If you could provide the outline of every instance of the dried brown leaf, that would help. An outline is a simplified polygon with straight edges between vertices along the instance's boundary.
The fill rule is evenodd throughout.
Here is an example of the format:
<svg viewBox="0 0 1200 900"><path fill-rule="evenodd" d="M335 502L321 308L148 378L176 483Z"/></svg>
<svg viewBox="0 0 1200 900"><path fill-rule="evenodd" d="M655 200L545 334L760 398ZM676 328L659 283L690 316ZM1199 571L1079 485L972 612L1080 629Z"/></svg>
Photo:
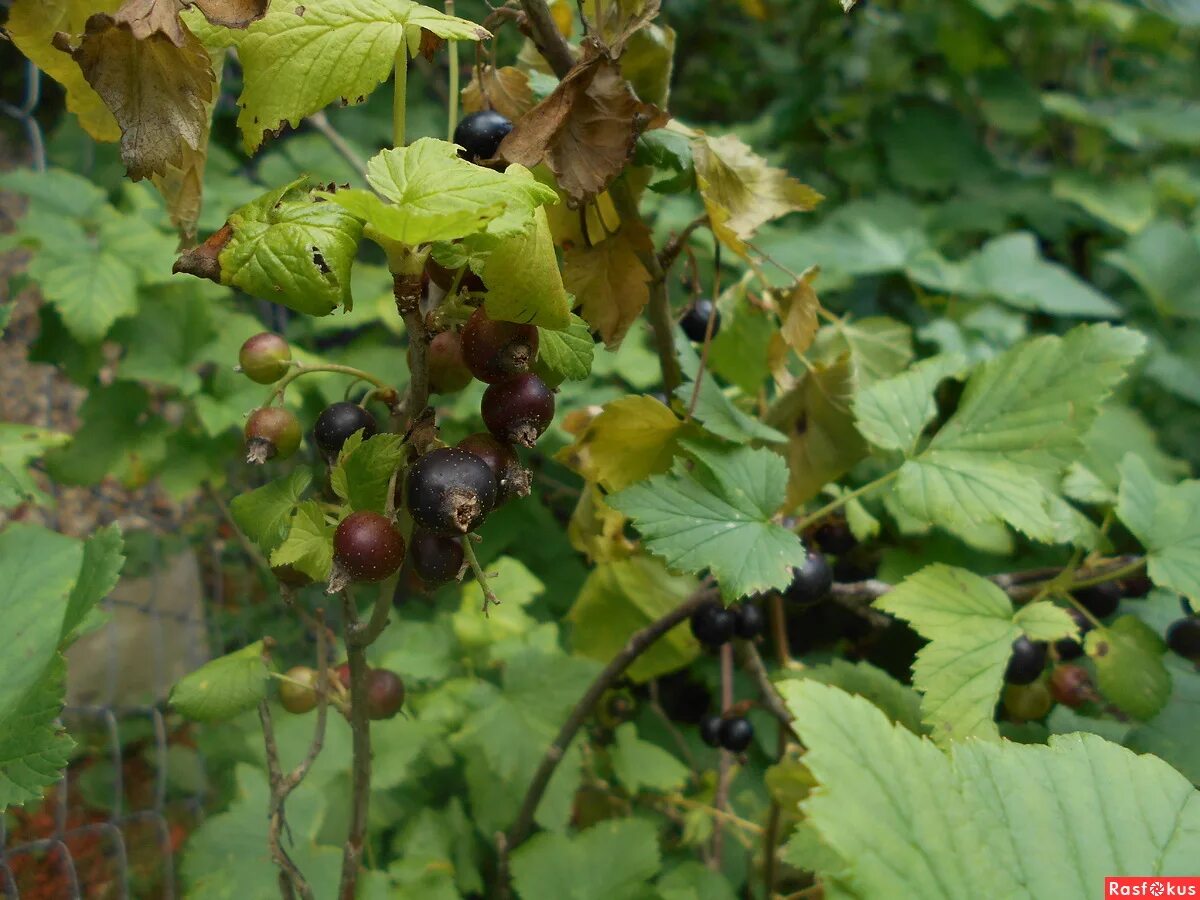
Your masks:
<svg viewBox="0 0 1200 900"><path fill-rule="evenodd" d="M495 68L485 64L464 88L461 97L464 113L476 112L488 108L494 109L514 122L534 107L535 102L527 73L514 67Z"/></svg>
<svg viewBox="0 0 1200 900"><path fill-rule="evenodd" d="M649 230L638 222L626 222L616 233L590 247L580 244L567 249L564 254L563 283L580 305L579 313L610 347L617 346L649 300L650 275L641 260L640 256L653 251Z"/></svg>
<svg viewBox="0 0 1200 900"><path fill-rule="evenodd" d="M770 296L777 305L782 319L781 334L786 343L798 354L804 354L811 345L818 329L818 314L820 303L812 284L819 273L818 267L809 267L790 288L770 292Z"/></svg>
<svg viewBox="0 0 1200 900"><path fill-rule="evenodd" d="M270 0L192 0L187 5L196 6L211 24L230 28L243 29L266 15Z"/></svg>

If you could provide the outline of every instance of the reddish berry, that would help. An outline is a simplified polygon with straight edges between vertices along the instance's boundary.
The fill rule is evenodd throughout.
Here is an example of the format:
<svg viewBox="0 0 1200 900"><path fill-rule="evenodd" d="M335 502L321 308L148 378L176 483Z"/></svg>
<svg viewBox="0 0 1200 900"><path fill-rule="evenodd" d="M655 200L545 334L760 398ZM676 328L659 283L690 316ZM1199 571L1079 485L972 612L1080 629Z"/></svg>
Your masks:
<svg viewBox="0 0 1200 900"><path fill-rule="evenodd" d="M1077 708L1095 696L1090 675L1086 669L1077 665L1059 665L1052 671L1050 678L1050 691L1056 701L1071 708Z"/></svg>
<svg viewBox="0 0 1200 900"><path fill-rule="evenodd" d="M455 274L455 270L444 267L431 256L428 260L426 266L426 272L430 279L434 283L444 291L449 291L453 286ZM479 276L468 268L464 271L459 283L460 289L470 292L486 292L486 286Z"/></svg>
<svg viewBox="0 0 1200 900"><path fill-rule="evenodd" d="M462 567L464 559L464 551L460 539L452 536L437 534L417 526L412 532L409 544L409 555L413 569L425 585L434 586L448 582L456 578Z"/></svg>
<svg viewBox="0 0 1200 900"><path fill-rule="evenodd" d="M531 487L531 472L522 466L514 448L509 444L503 442L486 432L479 432L470 435L459 442L457 447L472 453L481 458L492 471L497 480L499 492L497 502L497 508L514 497L524 497L529 495Z"/></svg>
<svg viewBox="0 0 1200 900"><path fill-rule="evenodd" d="M549 426L553 419L555 408L554 394L537 375L524 374L493 384L485 391L481 405L482 417L490 432L500 440L531 448Z"/></svg>
<svg viewBox="0 0 1200 900"><path fill-rule="evenodd" d="M247 419L244 431L247 453L247 462L260 464L272 458L286 459L294 454L300 445L301 431L299 421L291 411L282 407L270 406L254 410Z"/></svg>
<svg viewBox="0 0 1200 900"><path fill-rule="evenodd" d="M498 489L495 476L485 462L473 453L456 448L438 448L419 458L409 471L406 486L407 507L414 520L431 531L444 534L462 534L477 528L494 507Z"/></svg>
<svg viewBox="0 0 1200 900"><path fill-rule="evenodd" d="M444 394L458 392L466 387L472 380L472 375L464 361L460 334L454 331L444 331L435 336L430 343L428 350L429 385L432 392Z"/></svg>
<svg viewBox="0 0 1200 900"><path fill-rule="evenodd" d="M405 557L405 541L391 519L371 511L357 511L346 517L337 527L333 541L333 560L335 568L345 581L362 582L376 582L384 580L398 570ZM331 590L335 591L341 588L334 588L334 579L331 579Z"/></svg>
<svg viewBox="0 0 1200 900"><path fill-rule="evenodd" d="M349 689L351 680L350 669L348 662L344 662L335 667L334 671L337 679L341 683L344 688Z"/></svg>
<svg viewBox="0 0 1200 900"><path fill-rule="evenodd" d="M366 690L366 705L369 718L376 720L393 718L400 710L405 698L405 686L400 676L390 670L382 669L373 669L368 672Z"/></svg>
<svg viewBox="0 0 1200 900"><path fill-rule="evenodd" d="M462 354L466 365L475 377L487 383L495 383L516 375L528 372L537 355L538 345L538 332L535 326L490 319L481 306L471 316L462 331Z"/></svg>
<svg viewBox="0 0 1200 900"><path fill-rule="evenodd" d="M274 333L264 332L248 338L239 350L239 366L243 374L256 383L271 384L278 380L288 371L291 358L290 346L284 338Z"/></svg>
<svg viewBox="0 0 1200 900"><path fill-rule="evenodd" d="M279 681L279 698L281 706L290 713L299 714L307 713L317 706L318 698L316 687L318 679L318 671L306 666L296 666L285 673L286 680Z"/></svg>

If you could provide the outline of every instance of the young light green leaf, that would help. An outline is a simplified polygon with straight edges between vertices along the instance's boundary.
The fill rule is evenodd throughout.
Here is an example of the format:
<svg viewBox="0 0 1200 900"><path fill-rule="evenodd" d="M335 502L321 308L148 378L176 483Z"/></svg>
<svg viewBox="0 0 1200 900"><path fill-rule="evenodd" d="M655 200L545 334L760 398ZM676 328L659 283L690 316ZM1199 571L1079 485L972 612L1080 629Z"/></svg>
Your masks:
<svg viewBox="0 0 1200 900"><path fill-rule="evenodd" d="M387 503L388 487L403 458L403 434L383 433L362 441L352 443L354 436L347 441L330 475L330 482L334 492L354 510L368 510L384 514ZM361 429L356 435L362 435Z"/></svg>
<svg viewBox="0 0 1200 900"><path fill-rule="evenodd" d="M176 683L170 694L169 703L177 712L192 720L206 722L224 721L253 708L266 697L270 673L263 656L263 641L258 642L211 661L186 676Z"/></svg>
<svg viewBox="0 0 1200 900"><path fill-rule="evenodd" d="M288 476L233 498L230 502L230 511L235 522L247 536L265 552L269 553L276 548L285 537L289 518L311 483L311 474L309 470L301 468L293 470Z"/></svg>
<svg viewBox="0 0 1200 900"><path fill-rule="evenodd" d="M591 370L595 346L587 322L571 313L569 327L564 331L539 327L538 358L535 364L535 370L549 386L556 386L565 380L585 380Z"/></svg>
<svg viewBox="0 0 1200 900"><path fill-rule="evenodd" d="M621 784L634 796L645 789L663 792L681 789L687 783L690 773L688 767L665 750L653 743L638 738L636 726L631 722L625 722L615 730L615 745L612 752L613 770Z"/></svg>
<svg viewBox="0 0 1200 900"><path fill-rule="evenodd" d="M895 319L879 316L848 321L841 319L823 327L818 332L811 350L812 359L829 363L848 353L853 367L855 383L860 390L876 381L901 373L914 357L912 328L906 324Z"/></svg>
<svg viewBox="0 0 1200 900"><path fill-rule="evenodd" d="M255 152L266 135L286 124L298 126L301 119L340 99L348 103L361 103L390 75L402 47L410 55L416 55L422 28L450 40L484 40L491 35L480 26L409 0L383 0L366 4L351 0L329 0L305 5L274 3L265 17L249 27L237 41L238 56L244 70L244 89L238 103L240 110L238 122L247 152Z"/></svg>
<svg viewBox="0 0 1200 900"><path fill-rule="evenodd" d="M921 699L919 694L910 687L898 681L886 672L862 660L853 663L840 658L828 663L809 666L776 681L785 702L791 695L793 680L809 679L837 687L847 692L865 697L880 709L893 721L918 734L927 732L921 721Z"/></svg>
<svg viewBox="0 0 1200 900"><path fill-rule="evenodd" d="M1163 663L1165 646L1161 638L1135 616L1123 615L1111 624L1091 631L1086 635L1085 650L1096 666L1097 686L1102 694L1129 715L1141 720L1151 719L1161 710L1171 692L1171 677Z"/></svg>
<svg viewBox="0 0 1200 900"><path fill-rule="evenodd" d="M958 378L967 367L967 361L960 353L939 355L922 361L901 374L874 383L858 392L853 401L853 408L858 429L868 441L880 448L899 451L907 455L915 452L918 439L937 411L933 390L946 378Z"/></svg>
<svg viewBox="0 0 1200 900"><path fill-rule="evenodd" d="M1200 602L1200 480L1187 480L1173 486L1164 485L1154 477L1141 457L1128 453L1120 466L1121 478L1117 511L1121 520L1146 548L1149 575L1155 583L1187 595Z"/></svg>
<svg viewBox="0 0 1200 900"><path fill-rule="evenodd" d="M351 270L363 226L354 216L334 203L324 202L308 189L305 177L271 191L230 214L228 222L233 234L219 255L221 282L300 312L317 316L327 315L339 306L351 308Z"/></svg>
<svg viewBox="0 0 1200 900"><path fill-rule="evenodd" d="M781 443L787 440L786 436L743 412L725 395L712 377L706 371L702 376L693 416L706 430L715 435L737 443L744 443L749 440L759 440L772 443ZM677 330L675 345L681 368L687 380L673 393L681 402L690 407L695 390L695 383L699 370L699 357L681 332Z"/></svg>
<svg viewBox="0 0 1200 900"><path fill-rule="evenodd" d="M327 522L322 507L315 500L306 500L297 506L285 539L271 554L270 561L272 566L289 565L319 582L328 580L332 565L332 542L335 526Z"/></svg>
<svg viewBox="0 0 1200 900"><path fill-rule="evenodd" d="M490 234L478 236L477 242L486 242L489 248L481 276L488 287L484 302L488 315L494 319L528 323L559 332L569 327L571 302L564 286L547 215L543 208L532 210L532 225L521 232L495 239ZM527 182L530 187L546 187L529 178ZM507 177L517 178L512 172L521 168L514 165Z"/></svg>
<svg viewBox="0 0 1200 900"><path fill-rule="evenodd" d="M807 750L804 760L820 784L801 805L806 818L846 867L836 873L849 897L919 897L925 900L958 900L963 897L1088 897L1107 875L1189 875L1200 852L1200 796L1177 771L1153 756L1139 756L1093 735L1077 734L1050 737L1049 746L974 741L955 744L949 753L893 724L869 702L816 682L800 682L788 702Z"/></svg>
<svg viewBox="0 0 1200 900"><path fill-rule="evenodd" d="M690 473L684 463L678 460L670 473L649 478L607 498L610 506L632 518L645 540L648 551L664 559L672 569L695 573L709 569L717 580L726 602L789 584L792 566L802 564L804 551L798 536L771 521L784 495L788 471L783 459L769 450L742 447L726 452L687 446L700 465Z"/></svg>
<svg viewBox="0 0 1200 900"><path fill-rule="evenodd" d="M646 882L658 872L660 864L657 833L653 824L641 818L603 821L573 836L549 832L537 834L512 854L512 872L517 891L523 900L560 900L569 896L573 900L627 900L646 895Z"/></svg>

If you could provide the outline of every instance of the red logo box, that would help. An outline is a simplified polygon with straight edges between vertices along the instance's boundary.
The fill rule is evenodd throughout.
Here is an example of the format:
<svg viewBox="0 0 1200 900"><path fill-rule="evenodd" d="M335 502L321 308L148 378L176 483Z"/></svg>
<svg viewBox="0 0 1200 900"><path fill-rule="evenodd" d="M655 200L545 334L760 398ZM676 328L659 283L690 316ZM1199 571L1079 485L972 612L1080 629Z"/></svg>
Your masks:
<svg viewBox="0 0 1200 900"><path fill-rule="evenodd" d="M1104 898L1136 897L1143 898L1162 898L1191 897L1200 898L1200 877L1175 877L1133 876L1113 877L1105 877Z"/></svg>

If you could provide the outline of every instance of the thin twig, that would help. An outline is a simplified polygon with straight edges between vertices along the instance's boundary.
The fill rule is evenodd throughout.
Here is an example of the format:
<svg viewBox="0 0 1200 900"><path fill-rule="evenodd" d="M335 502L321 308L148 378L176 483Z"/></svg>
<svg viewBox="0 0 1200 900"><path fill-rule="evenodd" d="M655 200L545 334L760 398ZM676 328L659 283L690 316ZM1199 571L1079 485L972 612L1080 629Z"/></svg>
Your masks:
<svg viewBox="0 0 1200 900"><path fill-rule="evenodd" d="M558 29L547 4L544 0L520 0L522 8L528 20L534 43L539 51L560 79L564 78L574 65L574 55L570 45Z"/></svg>
<svg viewBox="0 0 1200 900"><path fill-rule="evenodd" d="M206 481L201 485L204 492L218 509L225 520L232 530L243 551L252 562L265 573L273 576L269 562L259 549L245 534L235 520L228 505L218 491L214 489L210 482Z"/></svg>
<svg viewBox="0 0 1200 900"><path fill-rule="evenodd" d="M740 641L742 667L754 678L760 692L763 708L779 721L783 729L791 731L793 717L780 696L755 645L748 641Z"/></svg>
<svg viewBox="0 0 1200 900"><path fill-rule="evenodd" d="M726 715L733 704L733 644L727 641L720 649L721 697L721 710L722 716ZM714 807L718 814L724 812L727 803L733 756L729 751L722 749L719 756L718 778L714 801ZM724 845L724 830L722 818L718 817L714 827L708 864L713 871L720 871Z"/></svg>
<svg viewBox="0 0 1200 900"><path fill-rule="evenodd" d="M352 784L350 824L344 849L339 891L339 900L355 900L358 876L360 871L366 835L370 793L371 758L370 725L366 701L368 671L364 646L349 639L358 623L358 615L352 600L347 592L342 592L346 635L347 658L350 674L350 722L352 734Z"/></svg>
<svg viewBox="0 0 1200 900"><path fill-rule="evenodd" d="M264 699L259 702L258 710L263 732L269 785L271 792L268 813L268 845L271 856L280 870L278 882L283 900L293 900L298 895L305 900L314 900L314 895L305 878L282 845L281 835L287 828L283 805L286 794L282 790L283 777L280 770L278 748L275 738L269 703Z"/></svg>
<svg viewBox="0 0 1200 900"><path fill-rule="evenodd" d="M365 648L375 641L387 625L392 608L392 599L394 595L397 577L390 577L381 584L374 603L370 619L366 623L356 622L351 626L347 626L346 633L347 644Z"/></svg>
<svg viewBox="0 0 1200 900"><path fill-rule="evenodd" d="M473 548L471 535L465 535L462 541L464 556L476 579L484 595L482 610L485 616L489 613L490 605L500 605L500 600L491 588L487 576L479 562Z"/></svg>
<svg viewBox="0 0 1200 900"><path fill-rule="evenodd" d="M309 116L307 120L314 129L319 132L355 171L365 180L367 173L366 163L362 159L341 134L335 129L323 110Z"/></svg>
<svg viewBox="0 0 1200 900"><path fill-rule="evenodd" d="M677 234L668 239L658 254L657 258L665 278L688 242L693 232L708 224L708 214L702 214L692 221Z"/></svg>

